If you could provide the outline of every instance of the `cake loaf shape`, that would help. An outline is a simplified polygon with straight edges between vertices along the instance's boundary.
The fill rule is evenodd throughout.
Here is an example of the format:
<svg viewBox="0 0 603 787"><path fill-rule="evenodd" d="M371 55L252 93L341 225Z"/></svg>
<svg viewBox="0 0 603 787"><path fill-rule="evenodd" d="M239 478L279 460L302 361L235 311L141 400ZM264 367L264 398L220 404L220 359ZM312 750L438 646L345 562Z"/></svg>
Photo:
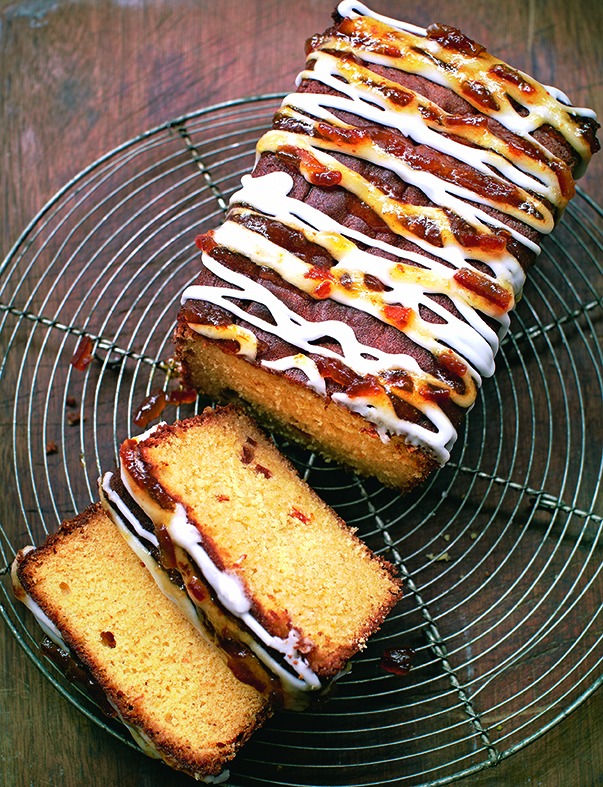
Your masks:
<svg viewBox="0 0 603 787"><path fill-rule="evenodd" d="M275 704L298 710L346 669L349 659L362 648L400 596L401 584L390 563L375 555L309 487L252 420L233 406L205 410L202 415L171 425L161 424L138 438L125 441L120 450L120 484L108 473L101 482L102 500L110 514L151 546L154 540L163 568L176 571L228 661L233 650L250 651L262 671L249 666L249 659L243 666L255 686L261 685L263 671L274 677L265 687ZM154 525L151 535L135 512L140 508ZM232 665L243 681L239 663ZM123 498L126 489L131 501ZM281 689L273 686L276 677Z"/></svg>
<svg viewBox="0 0 603 787"><path fill-rule="evenodd" d="M83 671L104 694L113 712L123 721L146 754L161 759L174 768L205 782L223 781L229 774L224 768L251 734L272 714L270 706L258 691L236 679L215 648L161 591L143 563L136 556L98 503L66 523L40 547L20 550L12 570L14 594L31 609L60 654L60 660L71 665L70 673Z"/></svg>
<svg viewBox="0 0 603 787"><path fill-rule="evenodd" d="M307 42L307 66L298 79L298 90L285 98L271 129L258 142L256 167L233 196L223 225L198 239L202 264L198 280L184 291L175 336L176 353L188 382L215 399L240 398L271 428L405 492L447 461L464 415L474 402L482 379L493 374L495 355L523 286L527 267L539 253L541 237L553 229L574 191L574 178L580 175L598 146L594 113L571 106L566 96L503 63L455 28L435 23L426 30L375 14L361 4L345 1L338 6L333 27Z"/></svg>

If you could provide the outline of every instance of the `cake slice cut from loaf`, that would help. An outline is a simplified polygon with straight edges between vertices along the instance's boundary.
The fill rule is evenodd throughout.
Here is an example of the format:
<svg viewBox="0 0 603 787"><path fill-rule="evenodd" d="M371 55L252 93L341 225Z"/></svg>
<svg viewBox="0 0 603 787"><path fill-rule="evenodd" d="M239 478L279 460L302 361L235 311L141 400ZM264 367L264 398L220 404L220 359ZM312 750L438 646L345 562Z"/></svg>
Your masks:
<svg viewBox="0 0 603 787"><path fill-rule="evenodd" d="M153 524L156 543L164 568L177 571L218 643L235 641L252 651L265 668L280 679L284 705L296 708L299 699L318 691L345 669L348 661L365 643L398 599L401 589L391 564L374 554L309 487L256 424L235 407L207 409L200 416L171 425L162 424L138 438L127 440L120 449L120 484L108 473L101 484L103 502L113 517L124 522L144 540L149 540L134 514L139 507ZM126 489L130 502L123 497Z"/></svg>
<svg viewBox="0 0 603 787"><path fill-rule="evenodd" d="M237 680L213 646L160 590L145 565L128 545L98 503L66 523L39 548L20 551L13 565L13 583L16 596L29 606L55 644L86 670L144 751L201 781L215 781L241 746L271 713L270 705L256 689ZM173 595L186 594L174 587Z"/></svg>

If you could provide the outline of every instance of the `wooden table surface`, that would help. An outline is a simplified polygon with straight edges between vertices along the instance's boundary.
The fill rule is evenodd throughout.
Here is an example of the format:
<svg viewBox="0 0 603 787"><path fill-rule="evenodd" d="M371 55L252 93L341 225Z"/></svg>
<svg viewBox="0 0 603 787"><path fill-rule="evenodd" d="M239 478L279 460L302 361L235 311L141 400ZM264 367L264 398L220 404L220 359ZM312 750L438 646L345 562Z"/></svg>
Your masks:
<svg viewBox="0 0 603 787"><path fill-rule="evenodd" d="M120 143L152 127L200 107L239 97L290 89L302 63L305 37L328 26L332 5L331 0L245 0L42 0L0 1L0 100L2 167L0 171L0 258L4 258L24 227L52 195L85 166ZM182 785L193 783L186 777L172 773L110 738L81 716L41 676L25 658L9 633L0 625L0 784L17 787L51 785ZM409 1L374 0L374 10L425 26L436 20L458 26L507 62L565 90L576 106L591 106L603 117L603 3L586 0L521 0ZM603 784L603 695L600 690L555 729L499 766L462 781L461 785L579 787ZM603 204L603 153L580 183L587 193ZM0 409L1 419L10 415Z"/></svg>

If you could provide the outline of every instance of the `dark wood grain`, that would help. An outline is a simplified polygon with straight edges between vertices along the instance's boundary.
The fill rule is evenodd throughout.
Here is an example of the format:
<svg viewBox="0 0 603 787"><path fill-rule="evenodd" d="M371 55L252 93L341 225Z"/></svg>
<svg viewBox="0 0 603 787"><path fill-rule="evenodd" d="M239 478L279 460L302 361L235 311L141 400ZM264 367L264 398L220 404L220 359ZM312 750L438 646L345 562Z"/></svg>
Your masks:
<svg viewBox="0 0 603 787"><path fill-rule="evenodd" d="M24 0L16 3L0 2L0 115L2 119L0 189L0 258L4 258L25 227L55 192L95 159L131 137L194 109L239 97L290 89L303 63L304 38L327 27L333 4L328 0L283 0L234 2L230 0L121 0L115 1ZM0 667L3 678L0 694L0 783L9 787L34 787L66 785L174 786L192 784L189 778L174 773L116 742L73 709L28 661L3 625L0 629ZM421 1L401 3L375 0L374 9L424 26L436 20L458 26L508 62L543 81L563 88L576 105L591 106L603 117L603 3L586 0L511 0ZM586 787L603 784L603 695L600 691L545 736L501 764L460 783L484 787ZM597 201L603 203L603 154L596 159L580 185ZM1 426L10 421L10 413L0 409Z"/></svg>

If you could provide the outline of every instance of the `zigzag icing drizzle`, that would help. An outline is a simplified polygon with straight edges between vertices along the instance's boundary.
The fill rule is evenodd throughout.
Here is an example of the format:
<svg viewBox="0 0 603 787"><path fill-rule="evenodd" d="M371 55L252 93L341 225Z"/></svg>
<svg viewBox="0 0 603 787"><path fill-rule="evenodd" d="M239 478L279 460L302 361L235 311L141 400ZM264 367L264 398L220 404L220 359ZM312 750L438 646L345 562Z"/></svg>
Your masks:
<svg viewBox="0 0 603 787"><path fill-rule="evenodd" d="M564 94L506 66L453 29L434 26L427 31L374 13L361 4L347 0L337 7L344 20L334 32L311 38L307 66L298 78L298 85L312 80L338 93L297 92L285 97L274 128L258 142L257 154L270 153L295 164L309 183L343 188L367 204L393 232L414 245L405 251L346 227L312 206L289 196L294 180L285 171L242 179L242 189L232 197L228 219L213 235L214 243L277 273L285 281L318 300L330 298L392 325L438 360L450 360L463 385L454 387L424 370L410 354L384 352L363 344L350 326L338 321L310 322L288 308L260 283L252 281L203 252L203 263L225 286L189 286L181 298L210 302L227 310L246 324L217 326L189 323L190 328L209 338L231 338L239 342L240 353L253 362L258 351L253 328L271 333L300 350L294 355L260 363L272 370L298 369L306 375L308 388L325 397L327 386L312 355L338 360L356 374L378 383L371 393L334 392L331 398L372 422L383 440L396 433L445 462L457 433L430 390L443 391L456 406L470 408L482 377L492 375L499 342L509 326L508 313L520 296L526 275L508 244L520 244L537 255L540 246L490 213L493 208L541 234L549 233L574 191L569 167L530 135L545 122L560 132L587 163L591 153L578 117L594 117L590 110L572 108ZM244 223L256 215L290 227L329 253L334 263L329 270L317 269ZM481 113L458 118L418 93L370 70L373 64L424 77L452 90ZM425 194L433 205L421 206L401 202L341 160L341 153L387 169ZM396 397L411 405L431 422L431 429L398 417L392 402ZM233 299L264 305L272 320L250 316ZM393 369L403 371L413 385L398 388L386 378ZM431 171L427 147L445 156L441 170ZM326 336L339 342L341 355L313 343ZM455 314L433 299L443 294L453 303ZM494 133L493 120L515 135ZM381 282L380 288L366 287L366 275ZM369 127L351 125L355 116L369 122ZM459 221L473 240L459 237ZM388 253L388 258L365 251L366 247ZM424 319L426 310L437 316L435 322Z"/></svg>

